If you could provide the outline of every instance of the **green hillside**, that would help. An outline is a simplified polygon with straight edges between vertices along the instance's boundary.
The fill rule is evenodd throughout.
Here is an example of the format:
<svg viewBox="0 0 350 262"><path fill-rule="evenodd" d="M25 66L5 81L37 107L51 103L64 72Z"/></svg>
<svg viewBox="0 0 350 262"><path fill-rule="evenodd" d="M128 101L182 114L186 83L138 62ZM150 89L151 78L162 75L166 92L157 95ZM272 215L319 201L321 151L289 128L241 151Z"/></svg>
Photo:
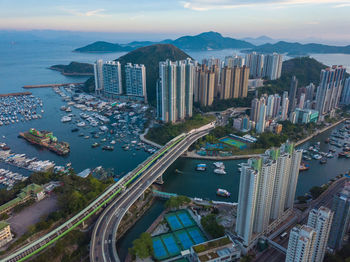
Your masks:
<svg viewBox="0 0 350 262"><path fill-rule="evenodd" d="M318 85L320 80L320 71L328 66L321 63L314 58L306 57L298 57L283 62L281 78L277 80L273 80L265 82L265 86L259 90L263 93L270 93L268 94L278 93L282 94L284 90L285 91L289 91L291 80L294 75L298 78L298 86L300 87L308 85L311 83Z"/></svg>
<svg viewBox="0 0 350 262"><path fill-rule="evenodd" d="M67 65L54 65L49 68L60 72L64 75L72 75L76 76L89 75L93 75L94 73L93 64L74 62L74 61Z"/></svg>

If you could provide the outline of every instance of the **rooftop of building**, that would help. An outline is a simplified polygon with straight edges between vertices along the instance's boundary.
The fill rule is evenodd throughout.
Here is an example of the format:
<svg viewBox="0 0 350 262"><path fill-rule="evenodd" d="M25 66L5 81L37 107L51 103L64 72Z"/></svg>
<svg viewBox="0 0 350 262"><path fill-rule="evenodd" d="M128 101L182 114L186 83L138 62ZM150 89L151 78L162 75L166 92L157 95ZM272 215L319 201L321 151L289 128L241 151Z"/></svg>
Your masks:
<svg viewBox="0 0 350 262"><path fill-rule="evenodd" d="M8 226L9 224L5 221L0 221L0 230L2 230Z"/></svg>
<svg viewBox="0 0 350 262"><path fill-rule="evenodd" d="M229 244L235 244L226 236L224 237L208 241L192 247L194 251L198 254L214 249L219 248L225 246Z"/></svg>

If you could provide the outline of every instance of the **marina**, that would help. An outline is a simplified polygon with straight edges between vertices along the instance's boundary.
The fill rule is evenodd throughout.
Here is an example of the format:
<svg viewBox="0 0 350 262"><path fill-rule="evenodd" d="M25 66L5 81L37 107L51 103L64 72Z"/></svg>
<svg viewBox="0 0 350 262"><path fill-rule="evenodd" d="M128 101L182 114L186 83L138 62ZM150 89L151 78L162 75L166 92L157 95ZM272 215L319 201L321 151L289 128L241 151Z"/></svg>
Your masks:
<svg viewBox="0 0 350 262"><path fill-rule="evenodd" d="M26 154L18 154L14 153L9 150L0 150L0 161L11 165L29 170L35 172L44 172L54 167L55 163L51 161L47 160L43 161L39 160L35 157L31 158L26 157Z"/></svg>
<svg viewBox="0 0 350 262"><path fill-rule="evenodd" d="M0 168L0 188L1 186L1 185L7 188L7 190L11 190L15 183L23 181L25 181L28 177L22 175L18 173L11 172L11 171L6 169Z"/></svg>
<svg viewBox="0 0 350 262"><path fill-rule="evenodd" d="M44 112L43 107L43 103L41 99L33 96L31 93L13 93L11 94L7 94L0 97L0 126L5 125L9 125L18 123L37 119L41 119Z"/></svg>
<svg viewBox="0 0 350 262"><path fill-rule="evenodd" d="M155 148L140 141L140 136L143 132L145 123L147 120L146 114L150 107L145 105L133 102L111 102L100 99L92 95L89 95L78 92L74 87L68 86L63 88L56 87L52 89L66 104L60 107L61 111L70 113L61 117L61 122L65 124L75 125L77 127L71 128L72 132L82 131L78 136L87 140L94 139L90 147L95 148L102 144L101 150L109 151L113 151L115 147L108 145L103 145L104 144L119 145L125 151L142 150L151 154L155 152Z"/></svg>

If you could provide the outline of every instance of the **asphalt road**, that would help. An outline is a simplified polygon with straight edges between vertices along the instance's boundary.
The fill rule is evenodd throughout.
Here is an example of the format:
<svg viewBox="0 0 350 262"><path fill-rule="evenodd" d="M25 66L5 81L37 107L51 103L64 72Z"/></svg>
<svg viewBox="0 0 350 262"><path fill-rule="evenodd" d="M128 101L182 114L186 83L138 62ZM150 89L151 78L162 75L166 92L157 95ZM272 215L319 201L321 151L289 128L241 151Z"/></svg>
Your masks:
<svg viewBox="0 0 350 262"><path fill-rule="evenodd" d="M117 256L115 242L115 235L118 227L124 215L129 208L158 177L194 142L200 137L208 132L204 131L188 137L171 149L161 158L154 164L144 171L140 178L132 184L107 207L100 217L95 226L91 241L90 260L94 262L115 262L119 261Z"/></svg>

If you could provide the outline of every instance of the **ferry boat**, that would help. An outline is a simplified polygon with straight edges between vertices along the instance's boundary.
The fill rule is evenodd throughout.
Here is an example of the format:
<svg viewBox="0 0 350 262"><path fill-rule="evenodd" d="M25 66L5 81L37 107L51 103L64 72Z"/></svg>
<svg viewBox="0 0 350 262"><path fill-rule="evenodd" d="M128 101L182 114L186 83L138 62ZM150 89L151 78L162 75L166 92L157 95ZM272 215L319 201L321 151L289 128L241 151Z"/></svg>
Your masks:
<svg viewBox="0 0 350 262"><path fill-rule="evenodd" d="M310 167L310 165L302 162L300 165L299 171L305 171L309 169Z"/></svg>
<svg viewBox="0 0 350 262"><path fill-rule="evenodd" d="M224 189L218 188L216 192L217 195L219 196L226 197L230 197L231 194L226 190Z"/></svg>
<svg viewBox="0 0 350 262"><path fill-rule="evenodd" d="M214 173L222 175L225 175L226 173L227 172L222 169L214 169Z"/></svg>
<svg viewBox="0 0 350 262"><path fill-rule="evenodd" d="M199 171L205 171L207 166L206 164L199 164L196 166L196 170Z"/></svg>

